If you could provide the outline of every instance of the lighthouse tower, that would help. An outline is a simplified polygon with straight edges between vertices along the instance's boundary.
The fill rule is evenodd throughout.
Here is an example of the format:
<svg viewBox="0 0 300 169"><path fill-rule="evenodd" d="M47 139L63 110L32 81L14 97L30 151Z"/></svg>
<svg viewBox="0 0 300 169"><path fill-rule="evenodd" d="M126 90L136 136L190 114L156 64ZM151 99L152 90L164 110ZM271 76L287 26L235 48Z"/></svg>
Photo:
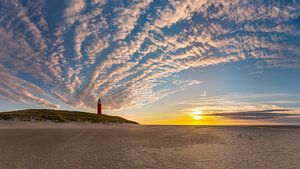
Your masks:
<svg viewBox="0 0 300 169"><path fill-rule="evenodd" d="M102 114L102 106L100 98L98 99L97 108L97 114L100 115Z"/></svg>

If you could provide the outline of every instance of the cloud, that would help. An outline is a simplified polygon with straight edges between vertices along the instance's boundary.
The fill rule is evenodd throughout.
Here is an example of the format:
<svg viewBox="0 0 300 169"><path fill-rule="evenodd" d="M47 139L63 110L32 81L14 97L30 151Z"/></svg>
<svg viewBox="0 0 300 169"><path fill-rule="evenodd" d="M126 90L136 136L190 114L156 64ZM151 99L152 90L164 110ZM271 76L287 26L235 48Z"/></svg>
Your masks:
<svg viewBox="0 0 300 169"><path fill-rule="evenodd" d="M81 99L93 94L92 98L96 98L97 96L110 97L110 94L116 92L123 92L125 88L132 92L131 87L142 89L141 91L135 91L135 98L141 100L148 100L151 104L152 100L157 100L154 90L156 87L166 82L163 78L170 78L180 71L196 67L202 67L241 60L250 57L245 54L246 47L253 51L251 57L263 58L268 58L273 56L258 55L262 52L255 50L263 45L269 48L274 47L274 43L267 39L263 42L259 42L263 40L257 36L250 36L246 33L244 38L240 38L236 36L229 36L234 30L222 24L218 21L212 22L208 20L212 17L218 17L213 14L206 19L204 18L205 24L197 23L191 23L190 28L182 30L179 35L167 35L160 30L163 28L169 28L178 22L183 22L192 19L193 15L204 15L214 3L207 5L204 2L203 5L196 4L186 1L179 3L173 0L168 8L160 11L158 18L153 19L153 26L150 20L138 34L138 35L128 42L120 41L114 51L108 54L107 58L97 66L88 82L79 93ZM117 22L113 23L124 27L124 30L132 30L134 24L137 17L133 17L133 21L124 26ZM150 59L145 59L148 55L156 52L157 56ZM227 15L231 14L231 10L227 12L225 8L220 10ZM132 96L127 93L128 98L127 102L133 102ZM237 21L228 16L228 22L233 21L235 25ZM83 101L80 105L93 105ZM147 91L148 98L143 96L144 91ZM218 53L223 53L224 56L220 57ZM246 19L241 19L237 22L242 22ZM130 31L124 31L126 36ZM244 15L241 12L236 15ZM271 50L278 50L277 47ZM147 46L143 50L143 45ZM147 40L149 43L144 45ZM126 103L120 102L121 105ZM117 10L122 12L122 9ZM248 36L251 39L247 40ZM135 8L133 4L132 8ZM122 40L125 36L122 36Z"/></svg>
<svg viewBox="0 0 300 169"><path fill-rule="evenodd" d="M206 97L207 96L207 92L206 91L202 91L201 93L201 97Z"/></svg>
<svg viewBox="0 0 300 169"><path fill-rule="evenodd" d="M48 11L47 4L42 1L31 1L26 5L18 1L0 1L0 20L0 64L6 71L10 78L17 78L23 85L17 86L30 93L21 93L12 92L11 98L23 98L23 101L47 105L51 97L75 107L93 108L98 96L102 97L107 110L133 108L152 103L191 86L201 83L201 81L185 80L177 74L181 72L194 68L204 67L235 62L246 59L254 59L259 68L279 67L290 68L299 68L300 62L298 45L300 32L298 26L294 21L300 16L300 4L295 1L280 4L268 1L260 1L256 3L252 1L190 0L177 1L171 0L164 3L153 3L149 0L127 2L98 0L89 1L73 0L67 1L65 9L57 9L63 11L63 16L54 23L49 23L48 15L56 15L55 11ZM277 105L262 104L258 105L253 104L239 103L239 106L253 110L274 109ZM234 109L235 104L227 99L218 102L220 108L228 103L227 109ZM2 89L9 88L8 80ZM40 91L35 91L32 86L38 87ZM44 96L37 95L42 92ZM51 30L49 25L54 26Z"/></svg>
<svg viewBox="0 0 300 169"><path fill-rule="evenodd" d="M52 97L41 88L32 83L26 81L16 77L15 76L10 74L8 70L0 66L0 80L1 78L0 85L0 94L6 98L4 99L7 99L14 102L15 101L30 104L34 103L34 104L47 106L53 108L59 108L59 105L53 104L48 100Z"/></svg>
<svg viewBox="0 0 300 169"><path fill-rule="evenodd" d="M294 101L300 96L296 94L274 93L269 94L267 93L259 93L261 94L254 93L250 94L244 93L243 94L233 95L223 95L215 96L199 97L198 99L188 100L179 103L182 110L180 111L185 113L188 112L202 111L204 113L203 116L210 117L222 118L226 120L257 120L277 122L285 121L287 119L293 118L297 118L300 114L300 110L297 102ZM287 108L281 105L285 103L292 105L293 108Z"/></svg>
<svg viewBox="0 0 300 169"><path fill-rule="evenodd" d="M159 13L160 15L159 14L160 19L156 20L154 25L159 27L162 28L170 26L177 22L181 21L182 20L187 20L191 19L191 18L195 12L197 12L201 9L203 5L204 5L209 2L208 1L198 0L185 0L181 1L175 0L171 0L170 2L170 6L165 9Z"/></svg>
<svg viewBox="0 0 300 169"><path fill-rule="evenodd" d="M71 0L69 1L68 2L68 6L65 10L65 17L66 17L69 24L73 24L77 16L83 11L86 6L86 5L84 0Z"/></svg>
<svg viewBox="0 0 300 169"><path fill-rule="evenodd" d="M10 1L5 4L5 0L3 3L5 7L0 13L2 17L0 20L0 46L1 44L0 53L1 65L9 68L12 72L17 73L19 72L26 73L47 83L52 80L51 76L48 72L43 70L46 64L50 64L44 55L46 49L48 45L46 44L47 40L42 36L41 30L39 30L38 26L32 22L30 18L26 15L26 11L23 6L15 1ZM20 25L24 30L20 30L11 25Z"/></svg>
<svg viewBox="0 0 300 169"><path fill-rule="evenodd" d="M150 4L153 1L151 0L141 0L137 1L133 1L133 4L128 8L122 8L124 7L117 8L113 11L118 13L118 16L114 19L114 23L118 28L118 30L115 36L114 40L122 40L126 38L134 28L135 24L136 25L139 18L142 12L142 10L146 9Z"/></svg>
<svg viewBox="0 0 300 169"><path fill-rule="evenodd" d="M289 112L294 110L286 109L271 109L269 110L251 111L236 112L230 113L217 113L205 114L205 116L217 116L231 119L248 120L266 120L282 118L288 117L299 116L300 114L300 113L298 114L292 113L294 114L284 113L285 112Z"/></svg>

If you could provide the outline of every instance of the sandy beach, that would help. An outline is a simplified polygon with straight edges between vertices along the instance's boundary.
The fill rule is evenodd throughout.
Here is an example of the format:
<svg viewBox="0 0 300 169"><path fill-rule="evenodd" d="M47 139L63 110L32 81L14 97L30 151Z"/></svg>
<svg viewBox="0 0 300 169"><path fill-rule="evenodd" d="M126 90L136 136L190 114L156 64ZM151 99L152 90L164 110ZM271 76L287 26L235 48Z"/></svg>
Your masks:
<svg viewBox="0 0 300 169"><path fill-rule="evenodd" d="M167 168L175 169L226 168L300 168L300 127L230 127L179 126L153 126L131 125L110 125L88 124L65 124L43 123L0 122L0 169L21 169L26 168L35 169L74 168L78 169L99 168L107 169L114 168L131 169L154 168L160 169Z"/></svg>

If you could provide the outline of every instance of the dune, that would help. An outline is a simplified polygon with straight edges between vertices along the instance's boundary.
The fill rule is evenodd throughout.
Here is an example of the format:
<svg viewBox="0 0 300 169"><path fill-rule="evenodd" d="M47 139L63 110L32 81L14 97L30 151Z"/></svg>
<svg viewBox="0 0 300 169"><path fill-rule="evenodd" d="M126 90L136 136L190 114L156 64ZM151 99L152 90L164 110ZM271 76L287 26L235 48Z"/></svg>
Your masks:
<svg viewBox="0 0 300 169"><path fill-rule="evenodd" d="M99 115L91 113L76 111L59 110L43 109L25 109L27 110L22 110L6 112L0 112L0 120L27 121L47 121L59 123L77 122L78 123L86 122L97 123L124 123L139 124L136 122L132 121L122 118L123 117L105 115L103 114Z"/></svg>

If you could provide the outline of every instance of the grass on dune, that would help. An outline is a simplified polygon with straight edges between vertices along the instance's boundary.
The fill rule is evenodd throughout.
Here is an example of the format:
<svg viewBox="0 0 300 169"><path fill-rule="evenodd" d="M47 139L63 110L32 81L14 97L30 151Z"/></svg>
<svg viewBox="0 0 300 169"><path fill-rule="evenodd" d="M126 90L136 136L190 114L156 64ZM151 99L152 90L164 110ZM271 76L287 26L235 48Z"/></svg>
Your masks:
<svg viewBox="0 0 300 169"><path fill-rule="evenodd" d="M6 112L0 112L0 120L9 120L30 121L43 121L64 122L82 122L103 123L128 123L137 124L136 122L125 119L117 116L114 116L104 115L105 114L99 115L85 112L75 111L57 110L45 109L25 109L27 110L22 110Z"/></svg>

